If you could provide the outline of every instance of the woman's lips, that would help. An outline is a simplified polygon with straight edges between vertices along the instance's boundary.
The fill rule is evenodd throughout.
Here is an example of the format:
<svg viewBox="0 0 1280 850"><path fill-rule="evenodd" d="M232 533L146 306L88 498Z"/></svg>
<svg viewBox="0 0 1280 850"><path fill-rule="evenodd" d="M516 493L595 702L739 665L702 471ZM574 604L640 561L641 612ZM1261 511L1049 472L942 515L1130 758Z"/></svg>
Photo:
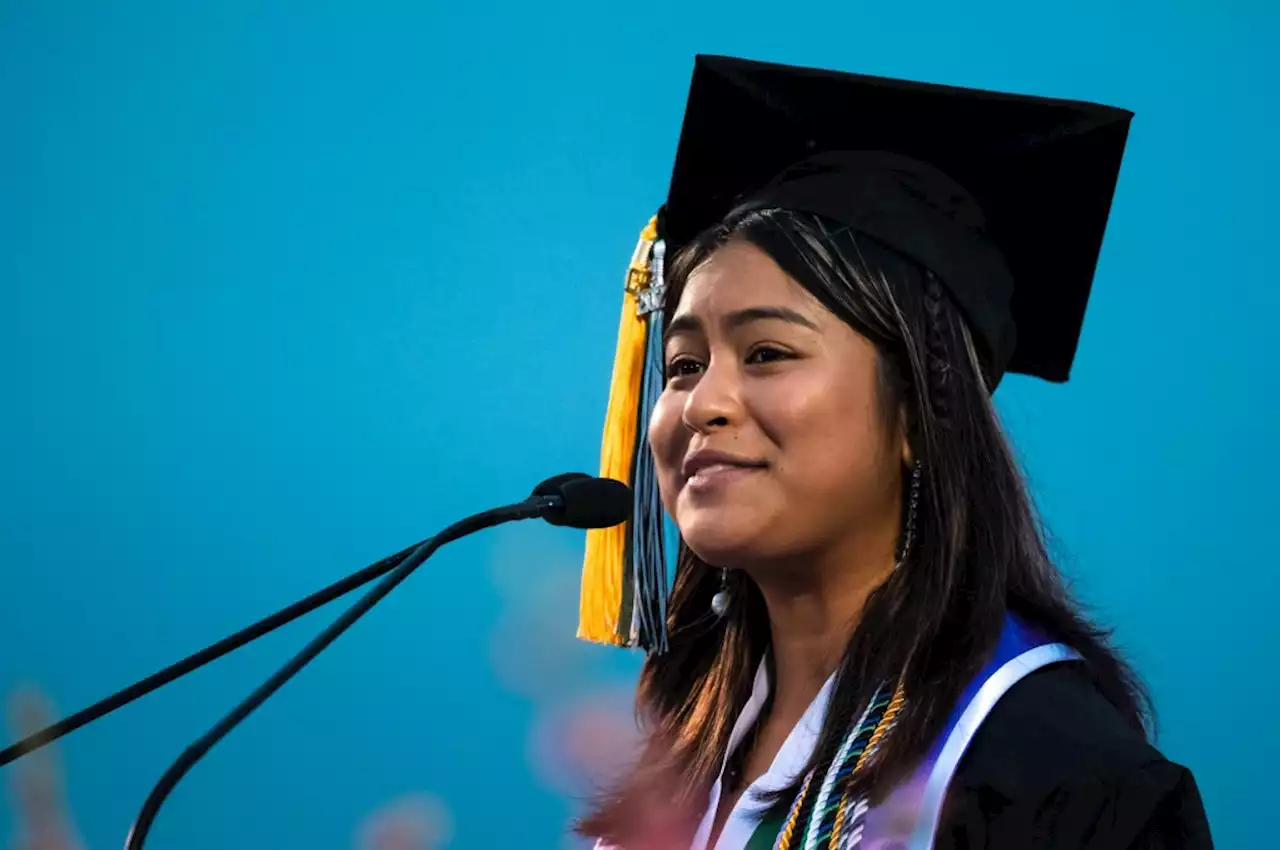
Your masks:
<svg viewBox="0 0 1280 850"><path fill-rule="evenodd" d="M705 492L723 488L739 481L745 477L761 471L762 466L728 463L715 463L701 466L686 479L686 487L697 492Z"/></svg>

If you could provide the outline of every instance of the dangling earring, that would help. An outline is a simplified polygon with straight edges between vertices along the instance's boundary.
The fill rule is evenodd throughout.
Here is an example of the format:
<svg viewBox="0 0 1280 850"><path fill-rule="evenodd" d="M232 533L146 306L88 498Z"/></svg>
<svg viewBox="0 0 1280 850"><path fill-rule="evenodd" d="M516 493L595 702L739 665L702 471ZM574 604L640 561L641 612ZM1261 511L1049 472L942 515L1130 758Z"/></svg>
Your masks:
<svg viewBox="0 0 1280 850"><path fill-rule="evenodd" d="M922 465L918 459L913 465L912 478L908 500L908 514L900 552L895 565L895 569L904 563L911 550L917 530L917 520L922 474Z"/></svg>
<svg viewBox="0 0 1280 850"><path fill-rule="evenodd" d="M727 570L722 568L721 571L721 585L719 590L713 597L711 601L711 608L715 616L722 618L726 613L728 609L730 601L730 595L727 584Z"/></svg>

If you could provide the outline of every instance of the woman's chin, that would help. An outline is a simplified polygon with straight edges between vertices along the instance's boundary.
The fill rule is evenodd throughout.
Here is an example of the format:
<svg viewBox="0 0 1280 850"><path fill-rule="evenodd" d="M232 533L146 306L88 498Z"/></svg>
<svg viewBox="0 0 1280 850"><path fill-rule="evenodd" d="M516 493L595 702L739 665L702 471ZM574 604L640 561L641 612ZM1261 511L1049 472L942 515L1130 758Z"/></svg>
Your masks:
<svg viewBox="0 0 1280 850"><path fill-rule="evenodd" d="M692 552L705 562L714 566L731 566L753 559L753 554L761 552L761 539L764 523L744 517L739 518L700 516L695 515L686 519L682 517L679 525L682 539Z"/></svg>

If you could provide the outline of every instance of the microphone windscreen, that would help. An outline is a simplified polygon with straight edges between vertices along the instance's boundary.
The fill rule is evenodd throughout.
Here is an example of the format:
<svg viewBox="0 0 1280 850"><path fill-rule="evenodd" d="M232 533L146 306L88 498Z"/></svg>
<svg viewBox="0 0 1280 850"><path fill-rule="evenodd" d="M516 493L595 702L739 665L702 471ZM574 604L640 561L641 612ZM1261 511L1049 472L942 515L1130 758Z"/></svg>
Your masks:
<svg viewBox="0 0 1280 850"><path fill-rule="evenodd" d="M532 493L533 496L547 496L551 495L564 497L560 489L569 481L592 479L589 474L578 472L570 472L554 476L545 480L535 487Z"/></svg>
<svg viewBox="0 0 1280 850"><path fill-rule="evenodd" d="M631 490L623 483L613 479L593 477L570 473L542 483L538 489L549 488L538 495L558 495L563 501L563 506L543 516L552 524L584 529L613 527L630 519L633 508L633 498Z"/></svg>

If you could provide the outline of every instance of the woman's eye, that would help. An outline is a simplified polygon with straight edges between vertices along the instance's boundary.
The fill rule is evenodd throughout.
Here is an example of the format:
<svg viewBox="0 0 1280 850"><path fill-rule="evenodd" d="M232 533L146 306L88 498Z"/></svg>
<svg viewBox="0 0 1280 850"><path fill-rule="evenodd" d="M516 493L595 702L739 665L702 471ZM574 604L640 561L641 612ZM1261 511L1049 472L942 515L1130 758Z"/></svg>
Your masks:
<svg viewBox="0 0 1280 850"><path fill-rule="evenodd" d="M669 378L674 378L688 376L698 374L701 370L701 364L695 359L688 357L676 357L671 360L667 367L667 374Z"/></svg>
<svg viewBox="0 0 1280 850"><path fill-rule="evenodd" d="M769 346L761 346L752 350L747 356L746 361L749 364L764 364L786 359L790 357L789 353L781 349Z"/></svg>

